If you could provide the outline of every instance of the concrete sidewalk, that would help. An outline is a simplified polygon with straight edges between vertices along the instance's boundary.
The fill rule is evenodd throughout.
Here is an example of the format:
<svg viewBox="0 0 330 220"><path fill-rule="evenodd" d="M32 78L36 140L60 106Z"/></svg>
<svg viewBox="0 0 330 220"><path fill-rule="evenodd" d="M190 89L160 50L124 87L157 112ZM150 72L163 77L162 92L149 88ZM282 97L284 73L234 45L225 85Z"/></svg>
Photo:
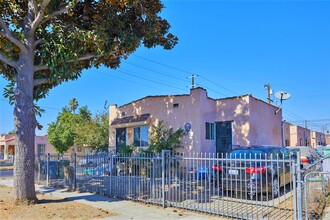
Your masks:
<svg viewBox="0 0 330 220"><path fill-rule="evenodd" d="M102 219L121 220L126 220L130 219L139 220L153 220L155 219L160 220L177 219L188 220L209 219L213 220L226 219L218 216L194 212L186 210L174 208L163 208L159 206L140 203L131 201L114 199L104 196L102 196L90 193L86 193L72 192L65 189L46 188L46 187L40 185L36 185L36 191L43 193L52 193L52 196L60 198L66 198L67 200L74 201L113 212L118 213L118 215L104 218ZM13 186L13 180L0 180L0 185Z"/></svg>

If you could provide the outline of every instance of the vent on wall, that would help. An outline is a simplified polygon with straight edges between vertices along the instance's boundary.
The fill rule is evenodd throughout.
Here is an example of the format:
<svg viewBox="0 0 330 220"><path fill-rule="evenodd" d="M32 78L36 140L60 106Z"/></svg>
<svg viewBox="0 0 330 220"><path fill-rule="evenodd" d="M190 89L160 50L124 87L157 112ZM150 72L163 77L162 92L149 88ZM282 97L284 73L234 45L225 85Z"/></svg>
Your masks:
<svg viewBox="0 0 330 220"><path fill-rule="evenodd" d="M173 108L178 108L179 107L179 103L174 103L173 106Z"/></svg>

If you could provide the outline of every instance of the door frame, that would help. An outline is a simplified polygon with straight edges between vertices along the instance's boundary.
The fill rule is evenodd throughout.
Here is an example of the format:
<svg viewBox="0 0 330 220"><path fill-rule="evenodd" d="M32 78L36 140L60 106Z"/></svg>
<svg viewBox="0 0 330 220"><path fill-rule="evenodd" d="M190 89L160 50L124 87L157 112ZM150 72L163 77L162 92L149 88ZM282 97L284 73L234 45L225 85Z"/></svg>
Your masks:
<svg viewBox="0 0 330 220"><path fill-rule="evenodd" d="M223 153L225 152L222 152L218 151L218 147L217 147L219 143L220 140L218 138L218 128L217 130L218 125L220 125L226 123L230 123L231 135L231 136L228 135L228 139L230 138L230 142L231 142L228 146L227 150L230 149L231 146L234 145L234 135L233 122L235 121L231 120L228 120L224 121L216 121L215 124L215 148L216 148L215 150L217 154Z"/></svg>

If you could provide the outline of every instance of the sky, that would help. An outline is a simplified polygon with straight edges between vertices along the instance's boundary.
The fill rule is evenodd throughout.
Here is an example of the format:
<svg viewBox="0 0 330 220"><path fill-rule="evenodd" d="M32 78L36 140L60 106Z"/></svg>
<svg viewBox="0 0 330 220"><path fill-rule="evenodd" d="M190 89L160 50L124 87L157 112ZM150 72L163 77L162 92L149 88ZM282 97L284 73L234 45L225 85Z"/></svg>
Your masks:
<svg viewBox="0 0 330 220"><path fill-rule="evenodd" d="M46 98L36 103L46 111L42 116L37 118L40 124L45 127L41 130L36 130L36 135L43 135L47 133L48 124L54 121L61 110L73 98L78 99L79 107L86 106L95 114L103 109L104 103L122 105L149 95L166 95L189 94L191 83L191 75L196 75L195 84L208 90L208 96L215 99L250 94L260 99L267 101L267 90L263 85L270 84L273 93L284 91L291 94L291 98L283 102L283 119L298 125L306 126L312 130L325 131L330 130L330 0L163 0L165 7L160 15L169 21L171 28L170 32L178 36L179 42L173 50L167 50L157 47L152 49L140 48L121 64L120 68L115 70L104 68L85 70L78 80L65 83L53 89ZM13 108L2 95L7 82L0 76L0 134L14 130L13 113ZM279 101L272 95L273 105L279 105Z"/></svg>

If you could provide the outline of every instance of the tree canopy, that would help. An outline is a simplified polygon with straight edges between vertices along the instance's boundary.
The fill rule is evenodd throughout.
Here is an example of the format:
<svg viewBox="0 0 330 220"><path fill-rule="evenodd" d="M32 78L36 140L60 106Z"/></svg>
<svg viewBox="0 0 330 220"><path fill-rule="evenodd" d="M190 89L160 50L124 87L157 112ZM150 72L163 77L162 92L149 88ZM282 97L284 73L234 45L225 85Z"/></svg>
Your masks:
<svg viewBox="0 0 330 220"><path fill-rule="evenodd" d="M78 113L74 113L71 106L72 100L75 100L76 105L78 106L78 102L75 98L69 101L69 107L65 106L59 114L55 122L50 123L48 129L48 139L58 153L62 153L66 152L74 145L87 146L91 149L97 151L102 151L107 150L108 146L109 134L109 117L107 112L108 108L106 104L103 110L99 112L93 117L90 111L87 106L80 107Z"/></svg>
<svg viewBox="0 0 330 220"><path fill-rule="evenodd" d="M121 58L125 58L132 53L142 44L149 48L160 45L167 49L171 49L177 42L177 38L168 32L170 26L166 20L158 16L163 6L159 0L91 0L87 1L71 0L35 0L23 1L15 0L11 1L1 0L0 35L0 71L10 82L6 90L6 95L14 101L15 78L18 61L21 55L31 53L29 59L33 59L33 68L34 98L38 100L45 97L49 90L65 81L77 79L82 74L82 70L93 67L98 67L102 64L107 67L115 68L119 66ZM34 45L26 45L30 43Z"/></svg>
<svg viewBox="0 0 330 220"><path fill-rule="evenodd" d="M0 73L8 82L3 95L9 99L10 103L15 104L14 111L15 147L14 182L15 199L22 201L35 202L36 198L34 184L34 143L35 129L38 124L36 118L36 113L41 113L40 108L36 107L34 102L46 97L51 89L64 82L77 79L81 76L83 69L102 66L113 68L117 68L122 58L126 58L141 46L151 48L159 45L166 49L172 49L179 39L169 32L170 24L159 15L164 6L160 0L24 0L0 0Z"/></svg>
<svg viewBox="0 0 330 220"><path fill-rule="evenodd" d="M76 98L74 98L70 100L69 105L71 111L74 112L75 112L75 111L78 107L79 106L78 102Z"/></svg>
<svg viewBox="0 0 330 220"><path fill-rule="evenodd" d="M75 139L74 141L76 145L85 145L97 152L100 151L106 151L108 150L109 142L109 120L108 107L106 103L105 102L104 108L103 110L99 112L87 122L83 123L80 123L76 128L76 134ZM79 114L79 115L83 115L84 114L81 110Z"/></svg>

